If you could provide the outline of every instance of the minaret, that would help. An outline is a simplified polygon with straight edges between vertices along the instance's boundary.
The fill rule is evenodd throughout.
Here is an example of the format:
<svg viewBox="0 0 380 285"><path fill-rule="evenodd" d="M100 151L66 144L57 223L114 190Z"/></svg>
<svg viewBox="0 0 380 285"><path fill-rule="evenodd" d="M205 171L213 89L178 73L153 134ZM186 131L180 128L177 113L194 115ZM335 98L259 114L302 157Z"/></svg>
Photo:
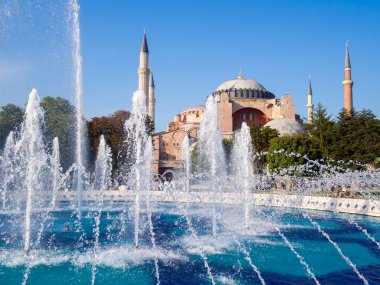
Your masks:
<svg viewBox="0 0 380 285"><path fill-rule="evenodd" d="M312 96L312 92L311 79L309 74L308 89L308 101L307 105L308 115L308 123L311 124L312 124L313 118L313 109Z"/></svg>
<svg viewBox="0 0 380 285"><path fill-rule="evenodd" d="M140 64L138 70L139 82L138 89L144 92L146 96L146 105L149 111L148 101L149 83L150 72L149 65L149 52L146 37L146 33L144 29L144 35L142 41L140 52Z"/></svg>
<svg viewBox="0 0 380 285"><path fill-rule="evenodd" d="M348 47L348 43L346 43L346 50L344 79L343 83L344 91L344 107L345 111L350 113L351 112L353 107L352 88L354 82L352 81L351 76L351 65L350 60Z"/></svg>
<svg viewBox="0 0 380 285"><path fill-rule="evenodd" d="M148 105L148 113L153 123L155 122L155 87L154 83L153 74L154 73L150 72L149 83ZM154 126L153 128L153 133L154 131Z"/></svg>

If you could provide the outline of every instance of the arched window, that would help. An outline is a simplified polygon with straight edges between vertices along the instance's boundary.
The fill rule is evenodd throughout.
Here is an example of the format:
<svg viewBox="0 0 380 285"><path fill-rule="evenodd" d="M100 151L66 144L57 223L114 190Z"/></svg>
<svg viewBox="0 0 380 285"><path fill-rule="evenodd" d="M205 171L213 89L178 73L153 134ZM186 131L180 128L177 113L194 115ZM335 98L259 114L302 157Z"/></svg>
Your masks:
<svg viewBox="0 0 380 285"><path fill-rule="evenodd" d="M263 112L258 109L247 107L249 108L244 108L239 110L234 113L233 114L233 130L237 130L241 125L244 121L245 122L250 126L260 126L260 127L269 121L269 119Z"/></svg>

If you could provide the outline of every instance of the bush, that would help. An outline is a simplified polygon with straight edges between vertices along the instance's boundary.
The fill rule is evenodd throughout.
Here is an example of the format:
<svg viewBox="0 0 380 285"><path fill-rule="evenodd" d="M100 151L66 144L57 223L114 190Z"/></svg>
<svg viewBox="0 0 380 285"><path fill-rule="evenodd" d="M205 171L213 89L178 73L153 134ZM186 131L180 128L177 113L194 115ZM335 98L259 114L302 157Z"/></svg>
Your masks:
<svg viewBox="0 0 380 285"><path fill-rule="evenodd" d="M314 160L322 159L322 154L319 143L317 140L305 135L298 135L296 136L290 136L271 139L267 157L268 167L271 172L278 173L284 169L288 169L288 174L294 174L309 175L314 173L318 170L316 165L314 165L310 168L302 169L296 166L305 165L309 159Z"/></svg>

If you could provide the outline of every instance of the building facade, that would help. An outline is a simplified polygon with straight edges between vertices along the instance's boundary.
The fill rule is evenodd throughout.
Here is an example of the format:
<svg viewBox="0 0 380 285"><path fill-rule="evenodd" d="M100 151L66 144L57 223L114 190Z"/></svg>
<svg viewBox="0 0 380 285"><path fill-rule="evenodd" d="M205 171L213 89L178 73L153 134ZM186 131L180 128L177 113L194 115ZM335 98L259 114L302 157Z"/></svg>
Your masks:
<svg viewBox="0 0 380 285"><path fill-rule="evenodd" d="M263 85L252 79L244 78L241 72L237 78L223 82L211 95L215 97L218 111L218 127L222 134L223 138L231 138L236 130L240 129L242 123L245 122L250 126L262 127L271 121L285 118L292 121L302 129L298 115L296 115L294 106L291 95L287 94L281 98L277 98L274 94L267 90ZM187 109L174 116L173 121L168 124L167 131L156 133L153 136L154 154L153 171L160 173L170 169L182 168L182 142L187 135L192 143L197 141L200 124L203 119L204 110L204 106L196 106Z"/></svg>
<svg viewBox="0 0 380 285"><path fill-rule="evenodd" d="M245 78L241 72L235 79L225 81L219 85L211 95L215 97L218 111L218 126L224 138L231 138L235 131L239 130L243 121L249 125L258 127L269 126L278 130L281 137L302 133L306 134L303 128L303 122L296 113L295 106L291 95L287 94L278 98L261 84L253 79ZM173 121L169 123L166 131L158 132L152 135L154 151L154 159L152 166L154 172L159 173L183 167L182 152L182 142L187 135L191 144L197 143L200 124L203 119L204 111L204 105L189 108L174 116ZM149 53L145 31L140 51L140 65L138 70L139 80L139 89L145 92L148 113L153 123L155 119L155 87L152 73L149 67ZM344 88L344 107L349 113L352 109L352 93L351 66L348 48L346 45ZM310 125L313 120L313 110L311 80L309 76L307 100L307 120Z"/></svg>

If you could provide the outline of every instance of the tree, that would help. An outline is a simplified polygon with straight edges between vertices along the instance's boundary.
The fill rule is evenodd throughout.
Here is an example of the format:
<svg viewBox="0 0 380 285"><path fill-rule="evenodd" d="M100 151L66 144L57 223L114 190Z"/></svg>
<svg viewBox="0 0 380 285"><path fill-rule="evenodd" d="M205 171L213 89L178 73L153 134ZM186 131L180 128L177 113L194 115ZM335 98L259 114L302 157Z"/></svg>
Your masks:
<svg viewBox="0 0 380 285"><path fill-rule="evenodd" d="M329 157L330 152L330 148L332 144L333 140L333 135L334 131L335 123L331 118L331 116L327 114L327 109L323 105L319 103L316 107L316 109L313 115L313 120L312 124L306 124L305 128L309 135L318 141L319 145L324 157Z"/></svg>
<svg viewBox="0 0 380 285"><path fill-rule="evenodd" d="M154 127L155 127L154 123L149 115L146 115L145 118L145 122L146 128L148 132L149 135L152 135L153 133Z"/></svg>
<svg viewBox="0 0 380 285"><path fill-rule="evenodd" d="M268 126L260 128L254 125L252 126L251 127L251 138L254 152L256 153L258 159L255 160L254 164L254 168L260 172L264 169L265 169L267 161L266 156L264 153L267 152L270 145L271 140L275 138L279 137L279 133L276 129L272 129L272 128Z"/></svg>
<svg viewBox="0 0 380 285"><path fill-rule="evenodd" d="M222 143L227 163L230 159L232 150L234 142L234 140L233 138L229 139L225 138L222 141Z"/></svg>
<svg viewBox="0 0 380 285"><path fill-rule="evenodd" d="M308 159L315 160L322 158L322 153L320 149L318 141L308 136L304 135L298 135L294 136L291 136L275 138L271 140L269 149L269 153L267 156L268 166L271 172L277 173L284 169L288 169L288 168L306 164ZM291 171L291 174L301 174L303 175L312 173L317 170L316 165L305 172L297 170Z"/></svg>
<svg viewBox="0 0 380 285"><path fill-rule="evenodd" d="M251 133L252 143L255 151L260 153L261 152L266 152L268 149L270 145L270 141L274 138L275 138L279 137L279 133L276 129L272 129L272 128L268 126L260 128L253 126L251 129Z"/></svg>
<svg viewBox="0 0 380 285"><path fill-rule="evenodd" d="M19 128L23 120L23 113L24 113L23 109L16 105L12 104L8 104L3 106L0 108L0 151L4 148L5 142L7 137L11 131L16 129Z"/></svg>
<svg viewBox="0 0 380 285"><path fill-rule="evenodd" d="M61 164L64 170L71 166L74 160L75 150L75 121L76 123L75 114L75 107L66 99L59 97L52 97L48 96L43 98L40 104L45 113L45 139L47 144L51 146L54 137L58 137L59 141L60 152L62 153L61 158Z"/></svg>
<svg viewBox="0 0 380 285"><path fill-rule="evenodd" d="M101 134L104 135L106 143L110 146L112 153L112 162L114 170L118 168L118 160L119 156L123 151L124 144L125 138L125 129L124 125L126 120L130 117L130 113L128 111L120 110L107 117L95 117L88 123L88 128L90 147L93 159L95 157L98 147Z"/></svg>
<svg viewBox="0 0 380 285"><path fill-rule="evenodd" d="M353 160L363 163L375 163L375 161L380 154L380 122L373 113L372 111L364 109L358 113L354 110L348 115L343 109L339 115L336 122L333 135L333 142L330 150L331 158L338 160L348 161Z"/></svg>
<svg viewBox="0 0 380 285"><path fill-rule="evenodd" d="M320 146L322 153L325 158L330 158L336 161L344 161L344 163L338 165L356 169L362 169L361 165L356 163L377 165L376 160L380 155L380 122L373 113L372 111L365 109L359 112L354 109L349 113L342 109L336 120L331 119L326 110L321 104L318 104L314 115L314 119L312 125L307 125L306 128L311 137L317 140Z"/></svg>

